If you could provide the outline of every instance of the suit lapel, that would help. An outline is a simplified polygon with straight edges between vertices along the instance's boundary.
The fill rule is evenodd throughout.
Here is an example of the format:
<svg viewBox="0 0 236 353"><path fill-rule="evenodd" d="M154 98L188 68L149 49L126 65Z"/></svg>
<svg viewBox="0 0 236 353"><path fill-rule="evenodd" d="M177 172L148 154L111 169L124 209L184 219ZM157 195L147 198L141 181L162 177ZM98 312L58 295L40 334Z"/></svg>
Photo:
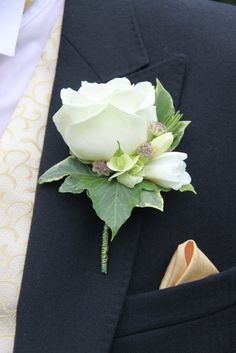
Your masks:
<svg viewBox="0 0 236 353"><path fill-rule="evenodd" d="M18 305L17 324L14 353L108 353L113 339L130 279L142 221L142 210L135 210L131 218L123 227L112 245L110 253L109 272L107 276L100 274L100 253L102 224L93 211L92 206L86 195L76 196L58 193L58 183L37 187L34 211L20 296ZM179 56L170 61L139 71L148 64L148 58L137 28L134 16L128 1L124 0L118 2L97 0L96 4L88 0L80 1L79 6L75 0L67 3L65 11L63 29L55 82L52 97L40 169L40 174L68 154L68 150L54 127L51 117L60 106L59 92L62 87L78 88L81 80L96 81L104 81L113 77L129 74L134 82L143 79L153 80L157 75L169 86L171 93L175 95L177 104L184 70L183 61ZM110 30L103 28L104 22ZM106 15L103 9L106 1ZM92 28L87 24L93 24Z"/></svg>
<svg viewBox="0 0 236 353"><path fill-rule="evenodd" d="M78 5L78 1L72 0L67 8L66 15L69 20L65 22L64 34L73 45L78 52L85 58L87 62L97 73L102 81L106 81L114 77L127 75L128 73L133 72L147 65L149 61L143 42L140 35L130 0L121 0L117 1L111 0L96 0L96 2L89 0L80 0Z"/></svg>

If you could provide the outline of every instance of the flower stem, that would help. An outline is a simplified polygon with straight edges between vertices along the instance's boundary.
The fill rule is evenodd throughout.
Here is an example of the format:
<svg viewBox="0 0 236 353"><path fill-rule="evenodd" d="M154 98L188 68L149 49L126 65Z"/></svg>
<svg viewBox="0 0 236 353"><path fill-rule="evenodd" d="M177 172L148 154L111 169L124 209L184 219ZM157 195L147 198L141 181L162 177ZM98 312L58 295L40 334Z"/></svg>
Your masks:
<svg viewBox="0 0 236 353"><path fill-rule="evenodd" d="M108 246L109 240L109 228L107 224L104 224L104 226L102 236L102 242L101 259L101 271L103 274L107 274L108 260L108 256L109 244Z"/></svg>

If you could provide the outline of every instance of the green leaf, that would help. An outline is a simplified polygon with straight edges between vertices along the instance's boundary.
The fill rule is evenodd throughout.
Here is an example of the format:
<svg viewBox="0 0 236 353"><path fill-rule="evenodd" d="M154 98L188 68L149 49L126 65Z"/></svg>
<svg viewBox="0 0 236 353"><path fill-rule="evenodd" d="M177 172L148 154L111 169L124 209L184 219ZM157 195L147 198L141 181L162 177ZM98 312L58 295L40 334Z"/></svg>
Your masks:
<svg viewBox="0 0 236 353"><path fill-rule="evenodd" d="M167 131L172 132L177 128L178 124L181 119L183 115L184 114L181 114L178 110L176 113L171 116L167 119L166 120L165 124Z"/></svg>
<svg viewBox="0 0 236 353"><path fill-rule="evenodd" d="M176 149L176 148L179 144L184 135L185 130L187 126L192 122L190 121L182 121L180 122L179 122L176 128L173 133L174 137L173 144L172 142L171 148L172 150Z"/></svg>
<svg viewBox="0 0 236 353"><path fill-rule="evenodd" d="M120 145L120 143L121 142L117 141L118 147L116 151L115 152L114 156L112 157L119 157L123 155L124 154L125 154Z"/></svg>
<svg viewBox="0 0 236 353"><path fill-rule="evenodd" d="M168 91L164 88L160 81L157 78L156 83L156 109L158 121L166 125L166 119L174 114L175 112L173 101L171 96Z"/></svg>
<svg viewBox="0 0 236 353"><path fill-rule="evenodd" d="M197 193L193 185L191 184L186 184L188 185L183 185L180 189L179 191L181 192L185 192L188 191L195 193L193 194L197 194Z"/></svg>
<svg viewBox="0 0 236 353"><path fill-rule="evenodd" d="M113 240L121 226L123 225L130 216L133 208L137 205L141 191L140 186L136 186L132 189L126 187L115 180L109 181L106 177L88 176L81 176L79 179L78 187L82 189L88 189L88 195L91 199L93 204L94 209L99 218L103 220L110 228L112 232L112 240Z"/></svg>
<svg viewBox="0 0 236 353"><path fill-rule="evenodd" d="M39 184L47 183L59 180L65 177L66 176L74 174L77 175L89 175L93 174L93 173L88 165L83 164L74 156L69 156L69 157L53 166L49 169L42 175L40 177L38 181Z"/></svg>
<svg viewBox="0 0 236 353"><path fill-rule="evenodd" d="M184 134L186 128L190 123L190 121L181 121L182 115L179 111L175 113L175 111L172 98L170 94L164 88L159 80L157 80L156 91L156 108L158 120L166 126L167 132L172 132L174 136L174 140L171 146L171 149L174 150L179 144Z"/></svg>
<svg viewBox="0 0 236 353"><path fill-rule="evenodd" d="M141 193L140 195L140 199L136 207L150 207L163 211L164 205L164 201L160 193L161 192L141 190L143 191Z"/></svg>
<svg viewBox="0 0 236 353"><path fill-rule="evenodd" d="M171 191L171 189L165 188L158 185L151 181L147 180L144 179L140 184L138 184L140 188L144 190L149 191L162 192L160 191L166 192Z"/></svg>
<svg viewBox="0 0 236 353"><path fill-rule="evenodd" d="M75 156L71 156L51 168L40 177L40 184L50 182L66 177L59 189L60 192L65 193L69 192L70 193L78 194L86 190L88 196L92 201L93 207L98 217L104 221L108 225L112 232L112 240L116 236L117 232L130 216L133 209L135 206L142 207L154 207L160 210L163 210L163 201L160 194L160 190L169 191L166 189L161 188L151 181L145 180L131 188L129 188L115 180L109 181L107 177L99 176L97 174L93 173L90 166L82 164Z"/></svg>
<svg viewBox="0 0 236 353"><path fill-rule="evenodd" d="M152 181L146 180L145 179L139 184L138 184L141 189L149 191L159 191L158 186L154 183Z"/></svg>
<svg viewBox="0 0 236 353"><path fill-rule="evenodd" d="M78 174L73 174L69 176L68 176L60 187L59 190L59 192L64 193L71 193L78 194L83 192L84 190L84 189L79 187L79 181L80 175Z"/></svg>
<svg viewBox="0 0 236 353"><path fill-rule="evenodd" d="M173 142L171 146L171 150L174 150L179 144L184 134L186 127L192 122L190 121L181 121L182 116L183 116L180 112L176 112L176 113L167 119L166 120L166 128L168 132L172 132L174 138Z"/></svg>

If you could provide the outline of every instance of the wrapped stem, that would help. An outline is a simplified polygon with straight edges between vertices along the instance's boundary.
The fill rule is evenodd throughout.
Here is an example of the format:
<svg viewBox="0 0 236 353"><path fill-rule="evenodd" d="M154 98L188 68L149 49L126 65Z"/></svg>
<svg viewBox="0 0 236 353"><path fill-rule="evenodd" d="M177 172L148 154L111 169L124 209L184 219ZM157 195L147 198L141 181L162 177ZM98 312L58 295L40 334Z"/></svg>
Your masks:
<svg viewBox="0 0 236 353"><path fill-rule="evenodd" d="M101 258L101 271L103 274L107 274L108 266L108 259L109 241L109 228L107 224L104 224L104 226L102 236L102 241Z"/></svg>

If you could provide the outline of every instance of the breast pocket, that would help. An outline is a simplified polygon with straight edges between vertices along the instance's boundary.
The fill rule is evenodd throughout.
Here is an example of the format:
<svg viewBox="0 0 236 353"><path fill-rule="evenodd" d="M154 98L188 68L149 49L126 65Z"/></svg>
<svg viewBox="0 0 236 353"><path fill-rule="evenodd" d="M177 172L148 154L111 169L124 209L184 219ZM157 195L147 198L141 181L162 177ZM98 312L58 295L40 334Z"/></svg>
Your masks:
<svg viewBox="0 0 236 353"><path fill-rule="evenodd" d="M236 266L231 269L204 279L175 287L139 294L127 297L117 330L111 353L230 353L236 353Z"/></svg>

